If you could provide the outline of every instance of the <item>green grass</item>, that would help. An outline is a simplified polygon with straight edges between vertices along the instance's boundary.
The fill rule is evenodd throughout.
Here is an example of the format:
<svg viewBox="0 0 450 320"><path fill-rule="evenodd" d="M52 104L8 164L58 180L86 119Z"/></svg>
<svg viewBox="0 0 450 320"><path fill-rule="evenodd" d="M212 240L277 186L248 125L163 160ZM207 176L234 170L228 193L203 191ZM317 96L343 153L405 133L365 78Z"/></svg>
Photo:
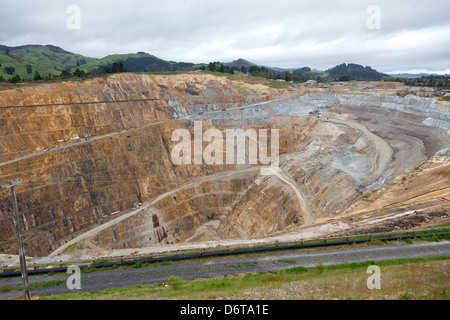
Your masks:
<svg viewBox="0 0 450 320"><path fill-rule="evenodd" d="M201 72L208 74L210 74L216 76L226 77L230 77L242 75L244 74L240 72L235 70L234 73L235 74L228 73L214 72L206 70Z"/></svg>
<svg viewBox="0 0 450 320"><path fill-rule="evenodd" d="M168 282L169 288L164 288L162 284L143 285L85 293L74 293L51 297L42 297L42 299L101 299L184 299L188 300L205 299L240 299L245 296L247 300L255 297L269 299L276 297L287 289L292 299L301 298L316 298L316 290L314 286L326 289L320 293L324 298L331 297L339 299L352 299L378 297L397 299L407 298L412 299L426 298L435 299L448 299L448 277L446 273L450 256L436 258L415 258L376 262L372 261L339 265L325 266L321 264L311 268L297 267L285 270L281 269L277 272L269 272L248 274L243 276L223 277L200 280L184 280L175 276L170 276ZM374 292L367 289L365 282L368 276L365 270L372 265L378 265L382 270L382 282L383 290ZM295 286L305 290L292 291Z"/></svg>
<svg viewBox="0 0 450 320"><path fill-rule="evenodd" d="M35 71L38 71L42 77L46 76L49 72L52 75L58 75L61 73L55 70L51 69L44 66L33 63L23 59L13 54L7 55L0 51L0 76L7 80L15 75L19 75L23 79L33 79ZM15 72L11 75L7 74L4 67L11 67L15 68ZM31 66L32 73L30 74L27 73L27 65Z"/></svg>
<svg viewBox="0 0 450 320"><path fill-rule="evenodd" d="M450 227L450 222L448 222L434 226L434 228L441 228Z"/></svg>
<svg viewBox="0 0 450 320"><path fill-rule="evenodd" d="M272 80L274 81L270 81L267 85L268 87L276 89L283 89L288 88L293 85L292 83L283 81L278 81Z"/></svg>
<svg viewBox="0 0 450 320"><path fill-rule="evenodd" d="M98 60L94 58L85 57L81 55L75 54L68 52L49 46L25 46L18 49L14 49L11 53L21 56L23 59L32 63L51 70L56 70L61 71L67 68L72 69L77 67L77 62L84 61L88 63Z"/></svg>
<svg viewBox="0 0 450 320"><path fill-rule="evenodd" d="M17 74L23 79L31 80L34 76L34 72L38 71L43 78L49 74L54 75L60 75L62 70L67 69L73 71L78 68L86 72L95 71L109 64L121 61L129 61L132 69L140 69L144 70L148 64L158 67L169 67L176 64L172 62L163 60L152 55L145 53L115 54L100 59L87 57L78 54L74 54L52 46L34 46L30 45L11 49L10 55L6 55L4 52L0 52L0 76L7 80ZM4 67L14 67L15 71L11 76L5 72ZM28 75L26 65L32 66L32 73ZM138 70L127 70L131 72Z"/></svg>
<svg viewBox="0 0 450 320"><path fill-rule="evenodd" d="M442 101L446 101L450 102L450 96L446 96L448 97L442 97L441 99Z"/></svg>
<svg viewBox="0 0 450 320"><path fill-rule="evenodd" d="M4 293L9 292L13 290L13 287L9 286L10 285L6 285L1 287L0 288L0 293Z"/></svg>
<svg viewBox="0 0 450 320"><path fill-rule="evenodd" d="M63 254L69 254L76 253L84 249L85 245L85 241L81 241L81 242L76 243L69 246L64 250Z"/></svg>
<svg viewBox="0 0 450 320"><path fill-rule="evenodd" d="M31 290L39 288L47 288L65 285L67 281L63 280L52 280L50 281L30 283L29 284L29 289ZM16 292L17 291L22 291L22 285L20 284L15 287Z"/></svg>

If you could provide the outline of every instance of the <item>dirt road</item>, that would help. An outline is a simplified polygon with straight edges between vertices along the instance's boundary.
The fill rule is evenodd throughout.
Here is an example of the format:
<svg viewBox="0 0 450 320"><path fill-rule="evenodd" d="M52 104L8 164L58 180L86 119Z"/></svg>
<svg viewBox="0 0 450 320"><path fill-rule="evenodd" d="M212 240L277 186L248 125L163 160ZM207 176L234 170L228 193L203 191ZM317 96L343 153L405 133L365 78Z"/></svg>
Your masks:
<svg viewBox="0 0 450 320"><path fill-rule="evenodd" d="M289 177L286 174L282 169L276 168L270 168L271 172L279 179L291 187L296 194L299 201L300 206L300 210L303 215L304 224L305 226L310 225L314 222L314 217L309 207L306 202L305 197L303 193L295 182Z"/></svg>
<svg viewBox="0 0 450 320"><path fill-rule="evenodd" d="M162 194L140 208L105 223L100 226L90 230L77 237L61 246L50 254L50 256L56 256L64 252L69 247L75 244L90 238L95 235L131 217L136 215L153 206L164 199L182 190L188 189L193 187L197 184L206 181L221 179L228 177L254 172L255 174L260 172L263 167L253 167L247 169L215 174L197 179L167 192ZM290 186L297 196L300 204L300 209L303 215L305 225L309 225L313 223L314 219L313 215L306 202L303 194L296 184L280 169L273 168L269 168L269 170L279 179Z"/></svg>

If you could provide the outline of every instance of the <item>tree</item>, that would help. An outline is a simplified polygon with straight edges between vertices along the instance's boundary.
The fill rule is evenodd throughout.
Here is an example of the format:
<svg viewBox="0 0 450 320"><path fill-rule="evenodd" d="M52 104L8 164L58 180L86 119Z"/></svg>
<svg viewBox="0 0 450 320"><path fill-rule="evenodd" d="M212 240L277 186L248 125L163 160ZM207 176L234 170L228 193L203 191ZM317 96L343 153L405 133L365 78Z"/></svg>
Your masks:
<svg viewBox="0 0 450 320"><path fill-rule="evenodd" d="M34 79L36 81L42 80L42 77L38 71L35 71L34 76L33 80Z"/></svg>
<svg viewBox="0 0 450 320"><path fill-rule="evenodd" d="M85 77L85 75L86 75L84 70L81 70L77 68L77 69L74 71L73 76L80 77Z"/></svg>
<svg viewBox="0 0 450 320"><path fill-rule="evenodd" d="M121 61L117 62L112 63L112 65L109 64L102 68L100 72L105 74L116 73L127 72L127 70L125 67L124 63Z"/></svg>
<svg viewBox="0 0 450 320"><path fill-rule="evenodd" d="M5 49L5 53L8 57L10 55L10 51L8 47Z"/></svg>
<svg viewBox="0 0 450 320"><path fill-rule="evenodd" d="M127 71L122 61L118 61L120 62L114 62L112 65L111 69L111 73L116 73L127 72Z"/></svg>
<svg viewBox="0 0 450 320"><path fill-rule="evenodd" d="M247 68L245 66L241 66L241 71L243 74L247 74Z"/></svg>
<svg viewBox="0 0 450 320"><path fill-rule="evenodd" d="M215 64L216 63L210 62L208 66L208 70L212 72L214 72L216 67Z"/></svg>
<svg viewBox="0 0 450 320"><path fill-rule="evenodd" d="M342 75L344 76L340 76L338 80L339 81L346 82L351 80L351 77L347 75Z"/></svg>
<svg viewBox="0 0 450 320"><path fill-rule="evenodd" d="M70 69L64 69L61 73L61 77L66 78L70 77L72 74L70 71Z"/></svg>
<svg viewBox="0 0 450 320"><path fill-rule="evenodd" d="M9 81L11 83L17 83L21 81L21 77L18 75L16 75L12 77Z"/></svg>
<svg viewBox="0 0 450 320"><path fill-rule="evenodd" d="M285 76L284 80L288 82L290 82L292 79L290 72L286 72L285 75Z"/></svg>
<svg viewBox="0 0 450 320"><path fill-rule="evenodd" d="M26 70L27 74L32 74L32 69L31 65L26 65Z"/></svg>
<svg viewBox="0 0 450 320"><path fill-rule="evenodd" d="M15 68L13 67L6 67L4 68L5 72L9 75L11 75L15 72Z"/></svg>

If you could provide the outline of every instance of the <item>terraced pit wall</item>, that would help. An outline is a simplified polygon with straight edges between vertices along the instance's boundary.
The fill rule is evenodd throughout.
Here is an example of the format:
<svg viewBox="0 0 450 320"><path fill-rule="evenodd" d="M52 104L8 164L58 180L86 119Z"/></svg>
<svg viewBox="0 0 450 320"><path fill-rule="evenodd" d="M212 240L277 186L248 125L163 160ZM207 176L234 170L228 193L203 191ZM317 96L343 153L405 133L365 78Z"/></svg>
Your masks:
<svg viewBox="0 0 450 320"><path fill-rule="evenodd" d="M242 83L234 84L225 78L199 74L171 76L152 76L128 74L122 74L81 82L73 82L44 85L9 91L0 92L0 162L11 160L45 149L73 143L70 139L74 136L84 139L86 135L92 138L134 128L154 122L175 119L188 115L209 111L225 109L268 100L290 93L286 90L275 90L267 87ZM10 106L33 106L35 107L7 108Z"/></svg>
<svg viewBox="0 0 450 320"><path fill-rule="evenodd" d="M405 170L413 168L450 143L441 125L427 126L426 121L442 121L444 126L448 124L448 113L430 99L376 95L317 94L299 96L295 91L277 90L200 74L168 76L130 75L126 74L79 83L60 84L0 93L1 105L59 104L51 106L26 108L2 108L1 127L2 160L8 162L0 166L0 182L5 183L22 176L25 182L18 188L19 209L26 221L25 239L27 255L45 256L68 241L98 226L111 223L107 229L94 233L86 240L97 249L148 247L153 245L219 240L261 238L294 230L318 218L329 217L346 210L368 189L384 185ZM203 165L174 166L169 155L175 144L171 139L172 132L177 129L193 130L195 120L203 121L203 129L280 129L281 176L261 177L257 168L246 165L207 166ZM15 232L11 217L12 207L9 193L2 191L0 203L0 248L5 252L15 253ZM127 219L114 224L114 213L127 214L139 203L152 203ZM87 132L89 141L54 143L77 135L82 138ZM319 108L330 113L310 117L309 112ZM38 148L52 148L28 158ZM335 114L336 108L343 111L342 115ZM18 161L10 161L18 157L25 157Z"/></svg>
<svg viewBox="0 0 450 320"><path fill-rule="evenodd" d="M232 83L223 78L204 75L150 76L125 74L83 82L48 85L11 91L0 92L0 144L1 148L0 181L5 184L17 178L23 178L24 182L17 190L19 209L25 220L24 236L28 255L45 255L57 248L62 240L103 222L105 218L118 211L122 212L172 189L196 177L208 174L217 168L210 169L199 166L177 168L172 165L169 155L172 131L179 128L189 128L190 122L175 122L169 121L190 114L226 109L263 101L270 101L274 97L287 95L286 91L242 83ZM0 205L0 247L2 252L15 252L15 234L12 218L12 206L10 194L2 189ZM84 137L87 133L89 140L80 139L69 141L72 136ZM134 100L130 102L113 103L113 101ZM28 106L34 107L8 108L8 106ZM4 162L13 160L24 156L20 161ZM39 151L47 148L53 148L48 152Z"/></svg>

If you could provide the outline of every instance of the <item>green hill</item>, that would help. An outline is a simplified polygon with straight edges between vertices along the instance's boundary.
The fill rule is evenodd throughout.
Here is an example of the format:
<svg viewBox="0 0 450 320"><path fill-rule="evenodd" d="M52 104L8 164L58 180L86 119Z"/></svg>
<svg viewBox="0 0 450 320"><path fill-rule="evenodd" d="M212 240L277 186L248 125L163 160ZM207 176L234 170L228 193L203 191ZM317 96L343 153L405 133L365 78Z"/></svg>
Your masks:
<svg viewBox="0 0 450 320"><path fill-rule="evenodd" d="M293 70L293 73L302 74L306 74L311 72L312 70L312 69L308 67L305 67L301 68Z"/></svg>
<svg viewBox="0 0 450 320"><path fill-rule="evenodd" d="M225 66L234 67L238 68L245 67L248 69L249 68L252 66L257 66L257 65L251 62L241 58L237 60L235 60L233 61L228 63L224 63Z"/></svg>
<svg viewBox="0 0 450 320"><path fill-rule="evenodd" d="M17 75L21 76L21 79L32 80L36 70L42 77L46 77L48 74L56 76L60 75L63 70L69 70L72 72L79 69L85 72L94 74L101 73L115 62L122 62L128 72L146 72L169 71L186 71L195 69L193 63L179 63L170 61L166 61L149 54L142 52L130 54L122 54L110 55L101 59L87 57L69 52L61 48L51 45L27 45L15 47L11 47L0 45L0 76L7 80Z"/></svg>
<svg viewBox="0 0 450 320"><path fill-rule="evenodd" d="M90 62L97 60L97 59L71 53L53 45L27 45L15 47L11 47L0 45L0 76L7 80L17 75L21 77L21 79L32 80L36 71L43 77L60 75L62 70L69 69L71 70Z"/></svg>
<svg viewBox="0 0 450 320"><path fill-rule="evenodd" d="M163 60L147 53L140 52L135 54L123 54L111 55L104 58L93 61L80 67L80 70L84 70L86 72L99 72L104 68L116 62L123 62L124 65L128 72L148 72L171 71L182 71L193 70L194 64L190 63L180 63Z"/></svg>
<svg viewBox="0 0 450 320"><path fill-rule="evenodd" d="M351 64L342 64L328 70L326 71L331 79L340 80L354 80L352 79L358 80L365 79L376 80L380 80L384 77L390 77L386 74L380 73L368 66L364 67L360 65L349 63Z"/></svg>
<svg viewBox="0 0 450 320"><path fill-rule="evenodd" d="M30 62L17 55L10 53L7 56L4 52L0 52L0 76L4 79L9 79L14 76L19 75L22 79L33 80L36 71L43 77L45 77L49 74L54 75L58 75L61 73L53 69L47 68L44 66Z"/></svg>
<svg viewBox="0 0 450 320"><path fill-rule="evenodd" d="M72 69L93 61L98 60L69 52L55 46L49 45L44 46L36 45L24 45L26 46L14 47L9 49L11 53L20 57L27 61L46 68L58 71L61 71L65 69Z"/></svg>

